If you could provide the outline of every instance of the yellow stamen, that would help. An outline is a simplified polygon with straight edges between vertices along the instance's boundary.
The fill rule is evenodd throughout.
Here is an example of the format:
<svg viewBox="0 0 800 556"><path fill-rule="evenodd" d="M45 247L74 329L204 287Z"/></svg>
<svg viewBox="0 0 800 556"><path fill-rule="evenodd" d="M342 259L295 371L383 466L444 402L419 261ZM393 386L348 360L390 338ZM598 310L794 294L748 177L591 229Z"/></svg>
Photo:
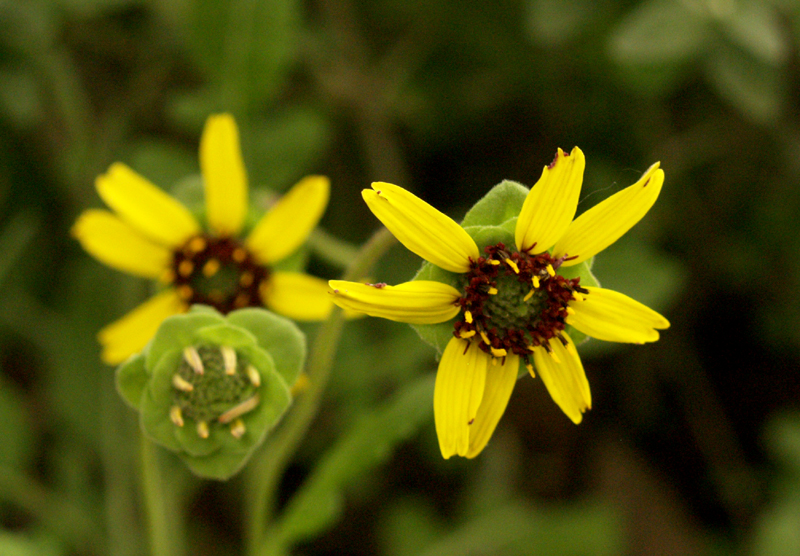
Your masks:
<svg viewBox="0 0 800 556"><path fill-rule="evenodd" d="M497 288L494 287L490 287L487 293L490 295L496 295L498 292Z"/></svg>
<svg viewBox="0 0 800 556"><path fill-rule="evenodd" d="M470 324L473 323L473 318L472 313L468 310L466 311L465 312L465 318L466 322Z"/></svg>
<svg viewBox="0 0 800 556"><path fill-rule="evenodd" d="M557 364L561 364L561 363L560 359L556 355L552 349L548 350L548 353L553 359Z"/></svg>
<svg viewBox="0 0 800 556"><path fill-rule="evenodd" d="M490 350L492 354L495 358L503 357L507 356L507 350L502 348L498 348L490 347Z"/></svg>
<svg viewBox="0 0 800 556"><path fill-rule="evenodd" d="M198 352L195 348L190 346L183 349L183 355L185 360L194 371L198 374L204 374L204 368L203 363Z"/></svg>
<svg viewBox="0 0 800 556"><path fill-rule="evenodd" d="M572 307L568 306L567 305L565 309L568 315L572 315L576 314L576 312Z"/></svg>
<svg viewBox="0 0 800 556"><path fill-rule="evenodd" d="M247 253L242 247L238 247L233 250L232 255L231 255L234 261L238 263L242 263L247 257Z"/></svg>
<svg viewBox="0 0 800 556"><path fill-rule="evenodd" d="M206 240L202 237L197 236L191 239L187 246L188 250L193 253L198 253L206 249L207 244Z"/></svg>
<svg viewBox="0 0 800 556"><path fill-rule="evenodd" d="M174 374L172 379L172 383L175 388L181 391L186 392L191 392L194 390L194 386L178 374Z"/></svg>
<svg viewBox="0 0 800 556"><path fill-rule="evenodd" d="M523 298L523 302L527 302L533 295L535 290L530 290Z"/></svg>
<svg viewBox="0 0 800 556"><path fill-rule="evenodd" d="M205 439L209 437L210 433L208 425L205 421L199 421L197 424L197 433L200 438Z"/></svg>
<svg viewBox="0 0 800 556"><path fill-rule="evenodd" d="M261 383L261 377L257 370L251 365L246 366L246 373L252 385L256 387L259 387Z"/></svg>
<svg viewBox="0 0 800 556"><path fill-rule="evenodd" d="M245 425L242 419L238 419L232 423L230 430L231 434L236 438L239 439L243 436L246 431Z"/></svg>
<svg viewBox="0 0 800 556"><path fill-rule="evenodd" d="M533 286L535 289L539 289L540 285L540 281L538 276L533 276L532 278L532 282Z"/></svg>
<svg viewBox="0 0 800 556"><path fill-rule="evenodd" d="M187 301L193 296L193 290L189 285L183 284L176 289L178 295L182 300Z"/></svg>
<svg viewBox="0 0 800 556"><path fill-rule="evenodd" d="M572 292L573 300L578 301L584 301L585 298L579 293L577 292Z"/></svg>
<svg viewBox="0 0 800 556"><path fill-rule="evenodd" d="M207 261L203 267L202 272L205 277L209 278L213 276L217 273L220 268L220 262L216 259L211 259Z"/></svg>
<svg viewBox="0 0 800 556"><path fill-rule="evenodd" d="M292 387L291 386L290 392L293 397L306 391L311 383L306 373L301 373Z"/></svg>
<svg viewBox="0 0 800 556"><path fill-rule="evenodd" d="M175 274L171 269L167 269L161 274L160 279L161 282L167 284L172 283L175 279Z"/></svg>
<svg viewBox="0 0 800 556"><path fill-rule="evenodd" d="M528 364L525 365L530 375L534 378L535 378L535 376L534 369L532 365L528 363Z"/></svg>
<svg viewBox="0 0 800 556"><path fill-rule="evenodd" d="M496 266L501 264L500 261L493 259L492 259L488 262L493 265Z"/></svg>
<svg viewBox="0 0 800 556"><path fill-rule="evenodd" d="M491 345L491 343L488 337L484 331L480 331L480 335L485 343L488 345Z"/></svg>
<svg viewBox="0 0 800 556"><path fill-rule="evenodd" d="M178 272L180 276L184 277L189 277L192 273L194 269L194 263L187 259L183 259L180 263L178 267Z"/></svg>
<svg viewBox="0 0 800 556"><path fill-rule="evenodd" d="M550 264L549 263L546 267L546 269L548 273L551 277L554 277L556 273L552 265Z"/></svg>
<svg viewBox="0 0 800 556"><path fill-rule="evenodd" d="M526 346L529 351L533 352L536 348L532 344L527 346Z"/></svg>
<svg viewBox="0 0 800 556"><path fill-rule="evenodd" d="M239 283L241 286L246 288L253 284L254 276L252 272L246 271L240 275L239 279Z"/></svg>
<svg viewBox="0 0 800 556"><path fill-rule="evenodd" d="M169 413L170 419L176 426L181 427L185 426L184 425L181 408L176 405L171 407Z"/></svg>
<svg viewBox="0 0 800 556"><path fill-rule="evenodd" d="M472 337L476 335L476 331L475 330L472 330L468 331L463 331L459 333L459 337L463 339L467 339Z"/></svg>
<svg viewBox="0 0 800 556"><path fill-rule="evenodd" d="M241 308L249 305L250 300L250 296L245 293L239 293L234 300L234 306Z"/></svg>
<svg viewBox="0 0 800 556"><path fill-rule="evenodd" d="M259 405L259 397L257 393L255 395L227 411L218 417L218 421L223 424L226 424L254 409Z"/></svg>
<svg viewBox="0 0 800 556"><path fill-rule="evenodd" d="M224 364L225 372L228 375L233 375L236 373L237 361L237 355L234 349L228 346L224 346L220 348L220 349Z"/></svg>
<svg viewBox="0 0 800 556"><path fill-rule="evenodd" d="M519 269L517 265L514 261L509 258L506 258L505 261L508 266L517 274L519 273Z"/></svg>

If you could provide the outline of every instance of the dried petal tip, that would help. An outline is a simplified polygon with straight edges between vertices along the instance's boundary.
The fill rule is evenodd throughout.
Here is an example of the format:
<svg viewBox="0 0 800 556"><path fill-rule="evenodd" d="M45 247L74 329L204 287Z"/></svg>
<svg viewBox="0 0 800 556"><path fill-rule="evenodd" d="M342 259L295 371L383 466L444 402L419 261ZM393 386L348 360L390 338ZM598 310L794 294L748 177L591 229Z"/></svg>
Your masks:
<svg viewBox="0 0 800 556"><path fill-rule="evenodd" d="M175 388L181 391L186 392L191 392L194 390L194 386L178 374L174 374L172 379L172 383Z"/></svg>
<svg viewBox="0 0 800 556"><path fill-rule="evenodd" d="M225 372L228 375L233 375L236 373L237 361L237 356L235 351L232 347L224 346L220 348L222 357L223 357Z"/></svg>
<svg viewBox="0 0 800 556"><path fill-rule="evenodd" d="M251 365L246 366L246 371L248 378L253 386L259 387L261 383L261 377L257 370Z"/></svg>
<svg viewBox="0 0 800 556"><path fill-rule="evenodd" d="M184 421L182 416L182 412L180 407L176 405L171 407L169 415L172 423L179 427L184 427Z"/></svg>
<svg viewBox="0 0 800 556"><path fill-rule="evenodd" d="M204 374L204 368L203 363L199 354L197 350L193 347L186 347L183 352L184 359L194 371L198 374Z"/></svg>
<svg viewBox="0 0 800 556"><path fill-rule="evenodd" d="M242 419L236 419L232 424L230 428L230 432L235 438L239 439L245 434L246 430L245 424Z"/></svg>
<svg viewBox="0 0 800 556"><path fill-rule="evenodd" d="M204 421L199 421L197 424L197 433L200 438L205 439L209 437L210 433L208 424Z"/></svg>

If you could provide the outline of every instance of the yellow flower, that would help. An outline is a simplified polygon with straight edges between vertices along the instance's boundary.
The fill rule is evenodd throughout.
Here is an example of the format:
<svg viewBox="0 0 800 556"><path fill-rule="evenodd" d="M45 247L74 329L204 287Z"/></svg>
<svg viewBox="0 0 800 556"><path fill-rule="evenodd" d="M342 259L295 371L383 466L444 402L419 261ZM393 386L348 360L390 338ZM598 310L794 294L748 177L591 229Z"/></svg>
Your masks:
<svg viewBox="0 0 800 556"><path fill-rule="evenodd" d="M437 374L434 396L435 424L443 457L457 455L471 458L483 451L506 407L522 363L533 377L535 366L553 400L576 425L582 420L582 413L591 407L590 389L575 344L566 330L568 324L587 336L608 341L637 343L654 342L670 323L660 314L622 294L598 287L582 286L569 268L588 260L614 242L642 218L657 199L665 177L657 162L637 182L590 209L574 220L585 166L584 154L576 147L569 155L559 149L554 161L543 170L542 176L526 196L514 228L515 249L498 242L482 242L484 256L472 236L457 223L401 187L379 182L361 193L371 210L408 249L445 271L457 274L454 285L421 279L395 286L329 281L334 302L343 308L421 326L454 320L452 336L444 348ZM471 227L474 237L482 235Z"/></svg>
<svg viewBox="0 0 800 556"><path fill-rule="evenodd" d="M296 320L323 320L332 308L325 281L300 273L279 271L270 267L298 249L321 218L329 198L329 179L321 176L309 176L300 181L268 211L242 239L248 212L248 187L236 123L230 115L222 114L208 117L201 140L199 156L205 195L205 228L185 206L122 163L115 163L95 181L100 198L113 210L91 209L82 212L71 231L87 252L106 265L130 274L161 281L166 287L143 304L99 332L103 361L116 365L144 347L167 316L186 311L191 304L208 304L223 313L249 306L263 306Z"/></svg>

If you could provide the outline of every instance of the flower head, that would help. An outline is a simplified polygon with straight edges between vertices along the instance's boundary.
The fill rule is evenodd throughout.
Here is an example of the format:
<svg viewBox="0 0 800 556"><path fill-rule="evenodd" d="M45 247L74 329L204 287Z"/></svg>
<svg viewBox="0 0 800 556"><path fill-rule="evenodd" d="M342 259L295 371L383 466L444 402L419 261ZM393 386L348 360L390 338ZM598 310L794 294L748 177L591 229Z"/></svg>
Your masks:
<svg viewBox="0 0 800 556"><path fill-rule="evenodd" d="M379 182L361 193L371 210L406 247L428 261L412 282L391 286L329 281L334 302L344 308L411 324L442 353L433 397L436 428L442 455L474 457L484 449L507 405L520 369L538 372L554 401L574 423L580 423L584 412L591 407L591 393L575 343L588 335L601 340L634 343L654 342L669 324L663 316L622 294L598 287L589 269L593 256L614 242L642 218L657 199L665 177L657 162L638 181L575 218L585 164L584 154L576 147L569 155L560 149L531 191L513 182L503 182L487 194L467 215L461 225L402 188Z"/></svg>
<svg viewBox="0 0 800 556"><path fill-rule="evenodd" d="M196 475L225 480L239 470L292 403L289 386L297 380L305 358L305 337L291 321L262 309L241 309L224 316L209 307L197 305L186 314L175 315L165 319L144 351L129 359L117 369L117 387L124 400L139 412L142 429L153 441L178 454Z"/></svg>
<svg viewBox="0 0 800 556"><path fill-rule="evenodd" d="M103 347L102 357L108 364L116 364L142 349L153 336L160 323L168 316L186 311L193 304L209 305L224 313L240 308L264 306L296 320L323 320L332 308L325 282L301 273L276 269L275 265L285 259L302 245L321 217L329 199L329 180L321 176L306 177L297 184L251 227L249 221L247 176L242 160L236 123L229 114L208 117L200 144L200 162L205 194L205 218L201 222L185 206L122 163L115 163L95 181L98 194L112 210L90 209L81 214L72 229L73 234L87 251L101 262L127 273L160 281L166 288L120 319L101 330L98 338Z"/></svg>

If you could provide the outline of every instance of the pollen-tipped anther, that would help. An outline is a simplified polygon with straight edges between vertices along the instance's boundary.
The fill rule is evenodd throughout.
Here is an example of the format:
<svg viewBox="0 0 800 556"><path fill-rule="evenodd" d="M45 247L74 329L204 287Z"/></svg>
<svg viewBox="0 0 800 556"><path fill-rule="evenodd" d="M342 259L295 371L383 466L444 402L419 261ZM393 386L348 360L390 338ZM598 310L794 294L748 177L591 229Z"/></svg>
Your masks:
<svg viewBox="0 0 800 556"><path fill-rule="evenodd" d="M213 277L219 270L221 266L220 262L216 259L210 259L203 265L202 271L203 275L208 278Z"/></svg>
<svg viewBox="0 0 800 556"><path fill-rule="evenodd" d="M470 324L474 323L473 322L473 316L472 314L468 309L464 314L466 322Z"/></svg>
<svg viewBox="0 0 800 556"><path fill-rule="evenodd" d="M184 358L188 365L193 369L195 373L200 374L204 374L204 368L202 360L196 348L190 346L183 349L183 354Z"/></svg>
<svg viewBox="0 0 800 556"><path fill-rule="evenodd" d="M534 288L535 289L539 289L540 285L540 281L538 276L534 275L533 277L532 275L532 284Z"/></svg>
<svg viewBox="0 0 800 556"><path fill-rule="evenodd" d="M209 427L207 421L199 421L197 424L197 433L200 438L205 439L209 438L210 432Z"/></svg>
<svg viewBox="0 0 800 556"><path fill-rule="evenodd" d="M490 350L492 354L495 358L503 357L507 356L508 353L506 349L490 347Z"/></svg>
<svg viewBox="0 0 800 556"><path fill-rule="evenodd" d="M170 408L169 416L171 421L175 426L182 427L184 426L184 422L182 414L182 411L180 407L175 405Z"/></svg>
<svg viewBox="0 0 800 556"><path fill-rule="evenodd" d="M490 295L497 295L498 293L498 289L494 287L490 287L487 292Z"/></svg>
<svg viewBox="0 0 800 556"><path fill-rule="evenodd" d="M245 424L242 419L237 419L231 424L230 431L235 438L239 439L245 434L246 430Z"/></svg>
<svg viewBox="0 0 800 556"><path fill-rule="evenodd" d="M192 273L194 269L194 263L188 259L184 259L179 263L178 268L178 274L185 278L189 277Z"/></svg>
<svg viewBox="0 0 800 556"><path fill-rule="evenodd" d="M529 363L528 362L525 366L529 373L533 378L535 378L535 374L533 366Z"/></svg>
<svg viewBox="0 0 800 556"><path fill-rule="evenodd" d="M259 403L259 396L257 394L234 407L230 409L218 417L218 421L223 424L227 424L257 407Z"/></svg>
<svg viewBox="0 0 800 556"><path fill-rule="evenodd" d="M252 385L256 387L259 387L261 383L261 376L257 370L251 365L248 365L245 371Z"/></svg>
<svg viewBox="0 0 800 556"><path fill-rule="evenodd" d="M551 277L554 277L556 274L552 264L547 264L546 267L546 269L548 273Z"/></svg>
<svg viewBox="0 0 800 556"><path fill-rule="evenodd" d="M512 260L510 258L506 258L504 262L516 273L514 274L519 274L519 268L517 264Z"/></svg>
<svg viewBox="0 0 800 556"><path fill-rule="evenodd" d="M235 351L232 347L226 346L222 346L220 349L224 364L224 367L226 375L233 375L236 373L237 363L237 356Z"/></svg>
<svg viewBox="0 0 800 556"><path fill-rule="evenodd" d="M172 383L175 388L183 392L191 392L194 390L194 386L189 382L183 378L180 374L175 374L172 378Z"/></svg>
<svg viewBox="0 0 800 556"><path fill-rule="evenodd" d="M478 333L474 330L471 330L467 331L463 331L459 332L459 337L465 339L471 338L472 337L476 335Z"/></svg>
<svg viewBox="0 0 800 556"><path fill-rule="evenodd" d="M484 331L480 331L479 333L485 344L490 345L491 345L491 342L487 335Z"/></svg>
<svg viewBox="0 0 800 556"><path fill-rule="evenodd" d="M530 290L523 298L523 302L526 302L531 299L531 298L534 294L535 290Z"/></svg>

